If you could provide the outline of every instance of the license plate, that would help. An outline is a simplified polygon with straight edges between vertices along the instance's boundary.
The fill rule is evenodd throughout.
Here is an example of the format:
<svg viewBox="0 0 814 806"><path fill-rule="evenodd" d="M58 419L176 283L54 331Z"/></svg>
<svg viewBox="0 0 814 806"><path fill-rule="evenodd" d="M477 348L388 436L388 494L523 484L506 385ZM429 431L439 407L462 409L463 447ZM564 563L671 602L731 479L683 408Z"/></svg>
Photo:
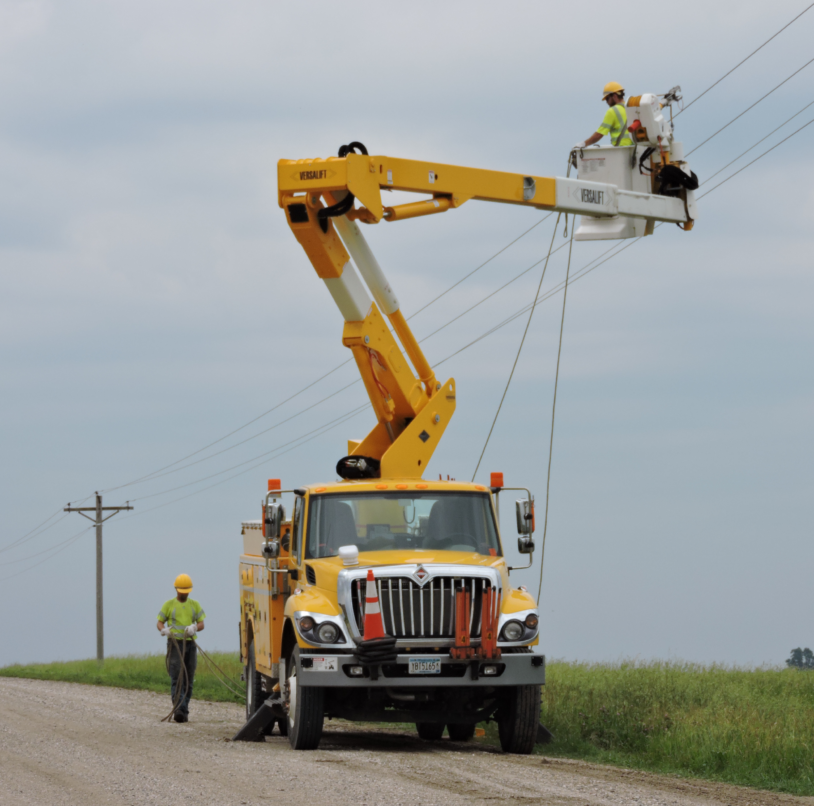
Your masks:
<svg viewBox="0 0 814 806"><path fill-rule="evenodd" d="M312 666L310 671L319 672L333 672L337 670L337 665L338 657L312 657Z"/></svg>
<svg viewBox="0 0 814 806"><path fill-rule="evenodd" d="M429 657L427 658L409 658L409 674L440 674L441 670L441 659Z"/></svg>

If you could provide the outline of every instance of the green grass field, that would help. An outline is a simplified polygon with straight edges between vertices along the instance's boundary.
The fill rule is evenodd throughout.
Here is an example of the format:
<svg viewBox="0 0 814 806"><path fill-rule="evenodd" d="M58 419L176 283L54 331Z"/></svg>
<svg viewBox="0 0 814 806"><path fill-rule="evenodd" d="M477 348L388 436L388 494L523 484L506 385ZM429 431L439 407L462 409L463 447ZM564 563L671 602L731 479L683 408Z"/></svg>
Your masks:
<svg viewBox="0 0 814 806"><path fill-rule="evenodd" d="M667 663L596 665L555 662L547 666L547 683L543 695L541 720L554 734L557 741L540 749L544 753L704 778L797 794L814 795L814 672L768 669L746 670Z"/></svg>
<svg viewBox="0 0 814 806"><path fill-rule="evenodd" d="M674 663L599 665L553 662L547 666L547 685L543 692L541 720L555 735L555 743L537 747L539 753L716 780L803 795L814 795L814 673L773 669L745 670ZM0 669L0 676L57 680L165 692L170 690L162 656L134 656L108 659L101 669L93 660L25 666L11 666ZM242 701L219 684L200 659L195 688L195 698L234 702ZM233 681L238 681L241 670L236 654L216 652L214 659ZM496 727L487 725L487 741L496 741Z"/></svg>
<svg viewBox="0 0 814 806"><path fill-rule="evenodd" d="M87 660L30 665L14 665L0 668L0 676L62 681L151 691L169 694L170 685L163 654L107 658L101 667L93 660ZM220 684L199 654L195 679L194 698L222 702L245 702ZM234 688L242 692L244 685L239 679L242 670L237 653L208 653L232 682Z"/></svg>

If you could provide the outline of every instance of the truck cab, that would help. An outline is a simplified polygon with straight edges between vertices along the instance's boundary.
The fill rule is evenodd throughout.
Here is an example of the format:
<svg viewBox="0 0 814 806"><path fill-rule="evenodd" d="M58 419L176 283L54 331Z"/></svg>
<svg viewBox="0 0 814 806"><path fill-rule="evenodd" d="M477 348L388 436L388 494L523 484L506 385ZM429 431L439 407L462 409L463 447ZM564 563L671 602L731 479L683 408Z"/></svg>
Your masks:
<svg viewBox="0 0 814 806"><path fill-rule="evenodd" d="M414 722L421 738L439 739L446 727L451 738L470 739L477 723L496 719L504 750L529 753L536 738L541 687L545 678L544 658L531 650L538 643L539 615L533 596L511 584L498 525L496 498L500 490L473 483L390 479L314 485L293 490L292 519L279 521L279 536L275 536L281 491L270 491L263 521L243 522L244 554L241 560L241 646L247 684L247 717L269 696L279 699L277 723L296 749L317 747L325 717L357 721ZM368 571L373 571L382 627L396 641L388 657L372 657L365 650L366 590ZM529 531L519 537L525 551L530 545ZM523 512L529 511L530 498L517 503Z"/></svg>

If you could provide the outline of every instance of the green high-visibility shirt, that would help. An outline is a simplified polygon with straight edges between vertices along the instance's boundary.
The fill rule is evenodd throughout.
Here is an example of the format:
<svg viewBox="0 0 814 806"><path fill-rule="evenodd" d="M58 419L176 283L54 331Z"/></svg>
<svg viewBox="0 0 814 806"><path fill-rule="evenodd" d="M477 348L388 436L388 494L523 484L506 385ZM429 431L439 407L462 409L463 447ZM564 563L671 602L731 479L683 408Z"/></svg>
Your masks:
<svg viewBox="0 0 814 806"><path fill-rule="evenodd" d="M625 108L621 103L609 108L603 119L602 124L598 127L597 132L603 135L610 134L612 145L617 146L629 146L634 144L632 139L627 131L627 116Z"/></svg>
<svg viewBox="0 0 814 806"><path fill-rule="evenodd" d="M181 636L185 627L204 620L205 614L199 602L190 598L181 603L177 598L173 598L164 603L158 614L158 621L170 625L172 635ZM197 635L192 638L197 640Z"/></svg>

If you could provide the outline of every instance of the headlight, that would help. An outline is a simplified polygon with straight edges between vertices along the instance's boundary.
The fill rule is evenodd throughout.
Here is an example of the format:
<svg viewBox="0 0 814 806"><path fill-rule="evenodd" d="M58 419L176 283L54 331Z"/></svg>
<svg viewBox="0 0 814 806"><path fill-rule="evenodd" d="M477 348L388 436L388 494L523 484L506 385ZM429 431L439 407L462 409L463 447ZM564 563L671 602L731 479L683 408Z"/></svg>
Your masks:
<svg viewBox="0 0 814 806"><path fill-rule="evenodd" d="M320 642L328 644L336 643L336 641L339 636L339 630L337 626L330 622L324 622L317 627L316 631L316 635Z"/></svg>
<svg viewBox="0 0 814 806"><path fill-rule="evenodd" d="M513 620L506 623L502 631L503 640L511 642L519 641L523 637L524 631L524 625L520 622L516 620Z"/></svg>

